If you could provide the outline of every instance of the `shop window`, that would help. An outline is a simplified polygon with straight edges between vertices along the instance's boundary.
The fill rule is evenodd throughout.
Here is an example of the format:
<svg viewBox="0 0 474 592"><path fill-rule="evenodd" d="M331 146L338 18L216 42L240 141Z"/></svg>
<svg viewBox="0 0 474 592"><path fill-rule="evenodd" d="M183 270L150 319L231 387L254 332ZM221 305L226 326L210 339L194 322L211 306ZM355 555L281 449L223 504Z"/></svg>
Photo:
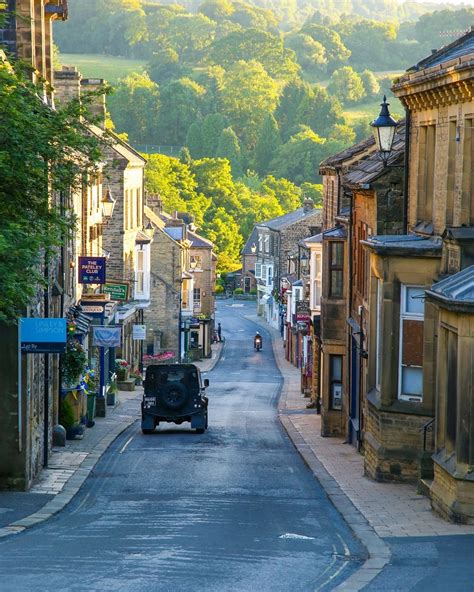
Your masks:
<svg viewBox="0 0 474 592"><path fill-rule="evenodd" d="M330 408L334 410L342 410L342 378L343 356L339 355L330 355L329 364L330 378L329 376L330 390Z"/></svg>
<svg viewBox="0 0 474 592"><path fill-rule="evenodd" d="M344 242L329 242L330 252L329 270L330 274L330 285L329 296L332 297L338 298L343 296L343 266Z"/></svg>
<svg viewBox="0 0 474 592"><path fill-rule="evenodd" d="M399 364L399 398L416 402L422 401L423 387L423 330L424 308L424 287L401 285L400 339Z"/></svg>

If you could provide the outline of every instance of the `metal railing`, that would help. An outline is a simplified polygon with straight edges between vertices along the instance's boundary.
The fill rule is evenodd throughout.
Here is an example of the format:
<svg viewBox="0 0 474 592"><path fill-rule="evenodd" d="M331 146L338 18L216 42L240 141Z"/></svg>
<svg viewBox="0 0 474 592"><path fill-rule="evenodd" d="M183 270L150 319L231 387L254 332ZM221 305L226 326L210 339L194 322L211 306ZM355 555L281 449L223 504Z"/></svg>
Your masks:
<svg viewBox="0 0 474 592"><path fill-rule="evenodd" d="M427 451L427 436L428 432L433 434L435 418L433 418L430 420L422 426L423 434L423 451ZM431 448L433 448L433 436L432 439L432 444Z"/></svg>

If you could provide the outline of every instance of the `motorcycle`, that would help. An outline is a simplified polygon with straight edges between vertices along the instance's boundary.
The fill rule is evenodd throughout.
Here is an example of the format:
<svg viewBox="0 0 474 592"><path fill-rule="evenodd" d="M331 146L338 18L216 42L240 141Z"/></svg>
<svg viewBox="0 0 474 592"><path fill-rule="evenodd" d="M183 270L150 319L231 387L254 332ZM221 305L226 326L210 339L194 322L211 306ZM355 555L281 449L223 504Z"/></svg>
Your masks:
<svg viewBox="0 0 474 592"><path fill-rule="evenodd" d="M262 339L260 336L256 336L254 340L254 348L257 350L255 351L260 351L262 348Z"/></svg>

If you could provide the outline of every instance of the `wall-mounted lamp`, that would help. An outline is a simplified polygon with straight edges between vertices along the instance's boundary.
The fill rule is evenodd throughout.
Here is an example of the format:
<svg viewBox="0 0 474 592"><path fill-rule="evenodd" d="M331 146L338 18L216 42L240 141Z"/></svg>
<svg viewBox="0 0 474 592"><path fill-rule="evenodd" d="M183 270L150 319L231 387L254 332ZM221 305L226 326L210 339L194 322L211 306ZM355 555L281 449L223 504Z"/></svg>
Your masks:
<svg viewBox="0 0 474 592"><path fill-rule="evenodd" d="M105 192L101 201L102 209L102 215L105 219L105 223L108 223L112 216L116 202L112 195L110 188L106 188Z"/></svg>
<svg viewBox="0 0 474 592"><path fill-rule="evenodd" d="M255 254L257 250L257 247L255 243L253 243L250 248L251 248L252 255L253 254Z"/></svg>

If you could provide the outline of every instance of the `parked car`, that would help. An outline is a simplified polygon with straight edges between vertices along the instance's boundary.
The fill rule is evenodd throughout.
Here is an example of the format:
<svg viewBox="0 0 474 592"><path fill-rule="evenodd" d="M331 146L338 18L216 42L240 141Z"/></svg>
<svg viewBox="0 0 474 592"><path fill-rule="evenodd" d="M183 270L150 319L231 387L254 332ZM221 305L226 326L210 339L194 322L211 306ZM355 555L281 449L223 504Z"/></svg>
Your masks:
<svg viewBox="0 0 474 592"><path fill-rule="evenodd" d="M178 424L185 422L191 422L191 428L195 429L197 433L203 433L208 426L208 399L205 395L205 389L210 384L206 378L203 382L199 368L192 364L161 364L148 366L146 372L142 405L142 419L141 426L143 434L150 434L162 422L170 422Z"/></svg>

